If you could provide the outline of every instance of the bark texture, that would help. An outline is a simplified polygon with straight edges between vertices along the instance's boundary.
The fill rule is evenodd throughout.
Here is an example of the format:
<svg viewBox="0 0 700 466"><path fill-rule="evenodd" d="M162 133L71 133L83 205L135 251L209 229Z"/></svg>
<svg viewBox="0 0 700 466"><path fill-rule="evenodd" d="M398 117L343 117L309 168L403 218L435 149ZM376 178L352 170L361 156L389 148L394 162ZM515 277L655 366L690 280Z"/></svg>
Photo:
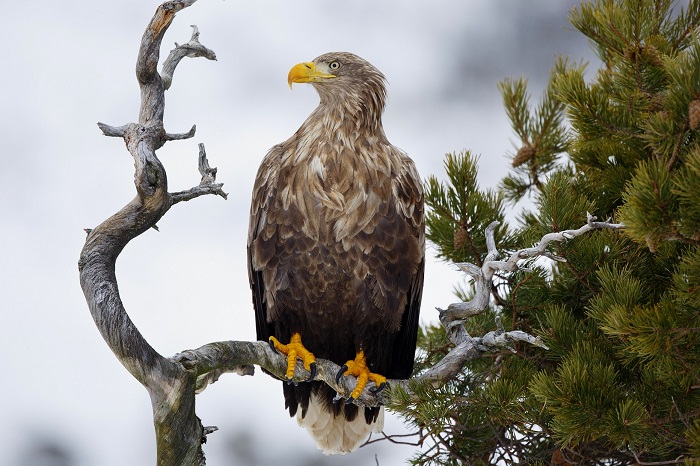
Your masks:
<svg viewBox="0 0 700 466"><path fill-rule="evenodd" d="M219 184L214 183L215 169L209 168L200 145L200 167L204 182L186 193L169 194L166 171L154 153L168 141L194 136L194 127L186 134L169 134L164 131L163 120L165 102L163 81L157 70L162 37L178 11L193 4L193 1L165 2L158 8L143 36L137 61L136 72L141 91L141 103L138 122L115 127L100 123L98 125L105 135L123 138L135 164L136 197L123 208L94 229L90 230L79 260L80 282L93 319L106 342L123 365L147 390L151 398L157 441L157 463L164 466L205 464L201 447L206 431L195 414L195 395L196 373L175 360L161 356L146 340L131 321L120 299L115 272L115 261L129 241L155 225L174 203L206 194L216 194L226 197ZM213 53L206 55L204 47L199 53L186 55L214 57ZM181 54L177 47L172 54Z"/></svg>

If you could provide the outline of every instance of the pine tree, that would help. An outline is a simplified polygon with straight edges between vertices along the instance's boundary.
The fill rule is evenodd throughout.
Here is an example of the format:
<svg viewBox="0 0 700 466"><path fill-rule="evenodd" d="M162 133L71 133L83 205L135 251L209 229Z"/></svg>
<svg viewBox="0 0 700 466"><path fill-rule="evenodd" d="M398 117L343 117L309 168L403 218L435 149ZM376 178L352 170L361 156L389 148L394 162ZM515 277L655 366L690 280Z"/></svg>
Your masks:
<svg viewBox="0 0 700 466"><path fill-rule="evenodd" d="M526 269L496 277L489 310L464 323L471 335L480 335L494 329L497 316L507 330L522 330L542 337L548 349L515 344L516 353L495 353L469 362L459 377L438 389L416 386L414 396L397 396L392 407L434 441L434 447L413 458L414 464L667 464L700 461L700 1L692 0L683 9L670 0L600 0L575 7L570 15L571 24L588 38L604 65L589 82L584 75L585 66L562 60L555 62L548 87L538 106L532 108L524 79L509 79L500 84L506 110L522 146L513 157L513 168L497 190L483 191L477 184L477 158L468 152L446 156L446 182L433 177L426 181L427 236L444 260L481 264L485 256L484 229L493 219L501 222L495 238L502 253L530 246L546 233L578 227L586 223L586 212L626 224L626 229L597 231L551 247L553 255L566 261L533 260ZM424 328L419 337L418 369L433 365L451 345L440 326ZM517 225L505 224L505 211L526 194L534 200L534 208L519 215ZM460 293L462 300L470 297L468 288Z"/></svg>

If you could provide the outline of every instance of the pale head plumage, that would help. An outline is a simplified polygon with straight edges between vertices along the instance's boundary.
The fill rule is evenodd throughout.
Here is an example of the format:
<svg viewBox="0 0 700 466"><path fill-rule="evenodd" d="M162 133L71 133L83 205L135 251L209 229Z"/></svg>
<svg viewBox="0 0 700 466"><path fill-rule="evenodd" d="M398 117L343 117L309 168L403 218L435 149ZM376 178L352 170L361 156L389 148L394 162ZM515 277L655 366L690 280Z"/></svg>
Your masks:
<svg viewBox="0 0 700 466"><path fill-rule="evenodd" d="M317 91L320 98L319 109L335 110L344 112L342 119L367 126L361 130L373 132L381 129L381 116L385 106L386 96L386 80L383 74L367 61L351 53L345 52L333 52L319 56L311 62L297 64L290 72L288 79L290 85L295 82L309 82ZM339 114L332 117L338 118Z"/></svg>

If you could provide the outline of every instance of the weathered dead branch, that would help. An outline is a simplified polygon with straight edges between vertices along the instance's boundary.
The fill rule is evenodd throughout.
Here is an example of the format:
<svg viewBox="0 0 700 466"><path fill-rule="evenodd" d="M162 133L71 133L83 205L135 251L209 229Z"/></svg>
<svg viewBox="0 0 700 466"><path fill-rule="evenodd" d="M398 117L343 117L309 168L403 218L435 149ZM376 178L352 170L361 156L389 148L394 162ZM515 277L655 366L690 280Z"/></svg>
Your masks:
<svg viewBox="0 0 700 466"><path fill-rule="evenodd" d="M141 91L141 103L138 122L116 127L101 123L97 123L104 135L123 138L135 164L136 197L122 209L89 232L79 260L80 281L93 318L104 339L122 364L147 390L151 398L157 441L157 461L160 466L205 464L201 444L208 430L204 428L194 412L196 374L178 362L160 355L140 333L129 317L120 299L115 272L116 259L128 242L150 228L177 202L208 194L217 194L225 197L220 184L215 184L215 169L209 168L201 146L200 171L204 170L202 184L184 193L169 194L166 173L155 152L167 141L194 137L195 127L187 133L174 135L166 133L163 126L165 100L163 80L157 71L162 38L177 12L193 4L196 0L164 2L157 10L143 36L137 61L136 72ZM210 58L206 53L188 52L187 56L204 56Z"/></svg>

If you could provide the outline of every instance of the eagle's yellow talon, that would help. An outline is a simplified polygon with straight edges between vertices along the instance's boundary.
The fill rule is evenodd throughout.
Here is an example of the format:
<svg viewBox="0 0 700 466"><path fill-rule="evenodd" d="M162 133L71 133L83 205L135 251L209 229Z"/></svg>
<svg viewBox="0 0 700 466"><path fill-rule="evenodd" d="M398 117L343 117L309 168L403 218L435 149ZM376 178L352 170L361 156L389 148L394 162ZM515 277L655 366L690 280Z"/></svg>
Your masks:
<svg viewBox="0 0 700 466"><path fill-rule="evenodd" d="M279 352L287 356L287 365L286 378L291 380L294 376L297 358L301 359L305 369L310 372L310 376L307 381L312 380L316 373L316 360L314 355L304 347L301 341L301 337L299 333L294 333L291 338L289 344L283 344L274 337L270 335L269 340L272 347Z"/></svg>
<svg viewBox="0 0 700 466"><path fill-rule="evenodd" d="M351 399L356 399L360 396L368 381L374 382L377 387L376 391L372 392L376 394L380 392L386 384L386 377L382 376L382 375L370 372L365 359L364 353L361 349L357 354L355 359L346 362L336 376L336 381L338 381L341 375L353 375L357 377L357 383L354 389L350 395Z"/></svg>

